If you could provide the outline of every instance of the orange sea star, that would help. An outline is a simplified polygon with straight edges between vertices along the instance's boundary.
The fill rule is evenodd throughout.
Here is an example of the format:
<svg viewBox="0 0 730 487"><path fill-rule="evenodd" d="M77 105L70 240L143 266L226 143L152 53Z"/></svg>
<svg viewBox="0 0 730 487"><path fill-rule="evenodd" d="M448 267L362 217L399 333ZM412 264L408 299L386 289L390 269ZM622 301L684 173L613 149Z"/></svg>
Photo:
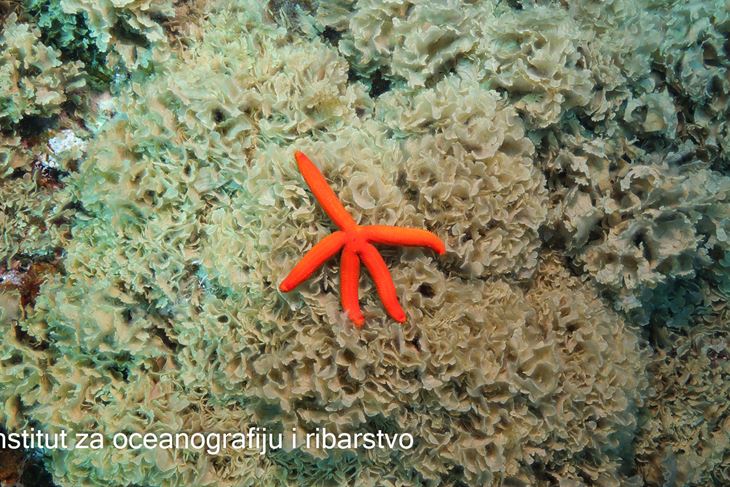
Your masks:
<svg viewBox="0 0 730 487"><path fill-rule="evenodd" d="M284 292L291 291L304 281L327 260L342 249L340 268L340 286L342 307L358 328L363 325L364 319L359 306L358 292L360 269L360 262L364 263L375 283L377 291L386 310L391 317L401 323L405 321L406 315L398 301L394 284L383 259L372 243L407 246L423 246L431 248L440 254L445 252L444 243L433 233L419 229L377 225L363 226L358 225L344 207L326 181L321 173L304 153L297 151L295 156L300 173L320 204L331 219L341 229L326 237L309 250L278 287Z"/></svg>

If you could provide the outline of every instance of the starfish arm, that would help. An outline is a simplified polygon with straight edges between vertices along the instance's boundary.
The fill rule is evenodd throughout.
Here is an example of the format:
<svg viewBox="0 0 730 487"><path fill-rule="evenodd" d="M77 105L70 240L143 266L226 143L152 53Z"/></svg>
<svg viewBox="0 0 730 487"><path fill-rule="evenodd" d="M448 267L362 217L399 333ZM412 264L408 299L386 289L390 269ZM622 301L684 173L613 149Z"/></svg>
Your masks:
<svg viewBox="0 0 730 487"><path fill-rule="evenodd" d="M295 157L299 170L305 181L320 204L330 218L340 229L344 230L353 229L357 226L354 220L344 207L319 170L305 154L299 151L295 151Z"/></svg>
<svg viewBox="0 0 730 487"><path fill-rule="evenodd" d="M342 307L347 312L348 316L358 329L362 327L365 321L360 309L358 293L360 270L360 260L355 250L349 246L345 246L341 255L340 274L340 288Z"/></svg>
<svg viewBox="0 0 730 487"><path fill-rule="evenodd" d="M445 253L445 244L436 235L428 231L419 229L390 226L376 225L362 227L362 231L365 235L368 241L381 244L407 246L419 246L431 248L439 254Z"/></svg>
<svg viewBox="0 0 730 487"><path fill-rule="evenodd" d="M405 312L399 304L394 284L392 278L382 257L375 247L370 244L364 244L358 248L358 253L375 283L377 291L384 306L389 315L398 322L404 322L406 318Z"/></svg>
<svg viewBox="0 0 730 487"><path fill-rule="evenodd" d="M294 289L305 280L318 268L327 260L330 258L344 245L346 238L345 232L338 231L329 235L323 239L307 252L304 256L281 283L279 289L283 292L288 292Z"/></svg>

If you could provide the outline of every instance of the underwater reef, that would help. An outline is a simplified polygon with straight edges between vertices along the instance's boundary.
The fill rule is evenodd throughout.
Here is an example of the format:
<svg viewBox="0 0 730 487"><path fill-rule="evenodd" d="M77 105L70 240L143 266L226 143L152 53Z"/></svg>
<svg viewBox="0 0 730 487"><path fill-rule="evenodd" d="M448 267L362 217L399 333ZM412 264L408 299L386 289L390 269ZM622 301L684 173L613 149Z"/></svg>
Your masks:
<svg viewBox="0 0 730 487"><path fill-rule="evenodd" d="M75 449L38 452L57 486L643 486L730 486L730 70L730 5L726 0L488 1L302 0L27 0L0 4L0 425L10 432L30 428L97 433L245 431L256 425L274 432L408 432L415 440L411 450L284 448L262 454L251 450ZM310 155L358 224L416 227L438 234L447 247L443 257L422 248L381 248L408 320L402 325L386 316L369 276L359 281L365 327L355 328L339 305L338 266L327 264L293 292L282 294L277 286L305 252L334 229L297 172L294 150Z"/></svg>

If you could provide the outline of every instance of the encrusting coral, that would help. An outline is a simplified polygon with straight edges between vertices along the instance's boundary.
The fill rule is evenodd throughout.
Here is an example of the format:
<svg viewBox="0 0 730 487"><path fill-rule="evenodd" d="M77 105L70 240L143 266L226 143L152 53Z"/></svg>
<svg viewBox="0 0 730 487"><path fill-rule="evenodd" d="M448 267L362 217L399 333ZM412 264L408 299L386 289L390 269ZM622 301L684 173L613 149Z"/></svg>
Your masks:
<svg viewBox="0 0 730 487"><path fill-rule="evenodd" d="M85 135L82 130L75 126L76 131L65 129L57 132L50 129L46 135L53 135L46 144L39 143L32 147L25 147L18 136L0 138L0 234L0 265L6 265L15 260L39 259L43 261L53 260L61 251L70 236L70 221L74 215L72 195L61 190L63 175L76 168L85 151L85 142L75 134Z"/></svg>
<svg viewBox="0 0 730 487"><path fill-rule="evenodd" d="M83 73L83 62L62 62L58 51L41 43L39 30L31 25L18 22L16 14L12 14L5 20L0 37L0 123L4 132L27 117L48 117L59 114L62 106L65 102L74 100L77 93L85 84Z"/></svg>
<svg viewBox="0 0 730 487"><path fill-rule="evenodd" d="M637 464L647 486L682 485L694 486L725 485L730 482L730 408L727 400L730 390L730 315L727 305L727 297L707 294L703 303L712 310L696 324L686 336L671 332L667 333L650 365L652 392L647 402L648 410L643 416L637 448Z"/></svg>
<svg viewBox="0 0 730 487"><path fill-rule="evenodd" d="M99 432L110 442L114 432L238 432L256 426L287 434L295 427L303 435L322 427L335 434L380 431L414 436L410 450L331 450L303 445L260 454L252 450L78 449L47 452L46 464L58 485L239 486L247 485L470 486L510 485L629 486L681 480L696 484L725 477L725 407L701 400L702 393L726 394L725 354L728 251L728 185L718 143L724 132L689 126L677 87L651 72L654 60L671 65L683 43L656 35L665 15L693 12L674 2L648 10L622 0L597 3L522 2L519 10L505 2L326 0L302 8L286 1L277 13L254 1L211 1L200 21L203 34L174 56L153 54L164 45L158 14L168 16L170 2L63 1L64 9L84 13L99 42L155 74L134 78L111 102L115 113L91 139L87 148L65 131L47 135L46 161L66 173L56 209L75 204L70 231L15 252L36 254L63 246L62 271L48 274L32 305L14 288L0 290L0 397L3 423L12 430L35 425L47 431ZM355 329L338 303L336 268L326 266L288 295L276 287L306 251L332 232L332 224L303 185L291 157L297 149L312 156L355 223L423 228L444 239L443 258L418 248L382 250L397 293L410 318L401 326L384 317L369 280L360 289L368 327ZM0 146L3 193L33 182L31 176L16 178L36 157L16 134L7 134ZM723 99L709 101L689 69L676 79L692 94L694 111L719 121ZM704 23L703 35L714 47L725 26L719 13ZM702 52L712 80L723 73L724 59ZM709 418L706 425L667 429L677 417ZM673 383L670 377L685 366L696 375ZM45 206L29 219L29 228L54 210ZM118 27L138 34L127 47Z"/></svg>
<svg viewBox="0 0 730 487"><path fill-rule="evenodd" d="M723 0L684 2L675 0L667 3L651 1L649 5L667 8L667 14L662 16L664 21L660 24L661 40L658 50L658 56L669 86L683 106L682 112L684 137L699 141L702 151L707 153L715 168L727 172L730 165L730 127L727 120L727 114L730 107L730 58L728 54L727 36L730 31L730 10Z"/></svg>
<svg viewBox="0 0 730 487"><path fill-rule="evenodd" d="M77 198L86 216L75 220L61 275L50 276L28 317L20 323L24 334L3 341L0 368L5 423L17 429L32 419L50 431L238 431L253 425L307 432L322 426L335 433L382 430L412 434L417 442L412 450L358 452L300 449L263 455L229 450L221 453L114 450L49 452L49 466L59 484L128 482L149 485L243 485L254 480L272 485L357 482L361 485L434 485L458 482L477 485L505 482L534 483L545 476L566 482L587 478L609 485L625 481L623 451L635 428L635 410L640 404L645 360L635 333L597 299L590 285L570 276L555 256L545 255L538 273L539 225L546 217L544 180L531 159L534 149L516 112L465 72L450 75L420 96L397 90L373 102L362 83L348 83L347 64L330 46L270 22L254 2L210 13L212 29L170 73L133 86L117 106L120 113L90 145L83 165L67 179L65 191ZM277 293L276 285L306 249L331 232L331 225L301 184L291 160L293 145L314 156L356 222L367 213L368 223L426 228L446 237L446 259L439 263L422 250L407 250L409 266L391 266L395 286L412 318L402 328L376 312L369 328L353 329L338 306L335 270L327 268L290 297ZM380 306L369 291L363 301L366 314ZM384 253L387 262L407 255L397 250ZM466 92L476 103L459 103Z"/></svg>
<svg viewBox="0 0 730 487"><path fill-rule="evenodd" d="M95 41L100 52L112 52L109 62L113 65L122 60L126 69L148 68L155 62L159 62L165 55L166 36L160 23L162 19L174 17L173 0L60 0L61 9L67 14L83 14L89 27L90 35Z"/></svg>
<svg viewBox="0 0 730 487"><path fill-rule="evenodd" d="M595 278L596 282L614 297L619 308L635 315L640 322L647 323L653 313L654 321L681 327L687 320L689 294L705 282L727 293L730 246L726 233L730 222L730 178L717 173L697 161L680 165L672 162L683 156L681 151L669 153L657 162L655 155L634 147L624 138L589 138L566 130L561 136L562 147L550 144L547 166L552 196L556 202L551 212L552 225L546 232L547 238L559 238L577 262ZM677 298L675 313L656 313L656 309Z"/></svg>
<svg viewBox="0 0 730 487"><path fill-rule="evenodd" d="M0 193L4 196L0 203L0 257L5 263L19 256L51 257L63 247L68 237L68 226L56 224L70 218L73 213L66 207L70 202L69 195L41 185L37 174L27 173L18 179L0 179Z"/></svg>
<svg viewBox="0 0 730 487"><path fill-rule="evenodd" d="M532 160L535 150L516 111L501 101L495 92L480 87L472 70L466 70L463 75L446 78L435 86L410 97L396 92L380 97L377 109L389 128L405 141L404 177L408 194L414 197L416 210L423 215L424 222L446 241L452 257L452 263L466 277L502 276L519 280L529 278L535 270L540 242L538 230L545 221L547 199L544 177Z"/></svg>

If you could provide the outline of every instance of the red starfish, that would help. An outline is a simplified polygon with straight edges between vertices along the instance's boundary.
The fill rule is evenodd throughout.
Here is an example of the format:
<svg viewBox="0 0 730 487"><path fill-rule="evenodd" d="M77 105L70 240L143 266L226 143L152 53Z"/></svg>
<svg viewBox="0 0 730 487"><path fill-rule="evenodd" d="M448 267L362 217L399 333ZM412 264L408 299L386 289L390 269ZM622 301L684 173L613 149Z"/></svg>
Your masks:
<svg viewBox="0 0 730 487"><path fill-rule="evenodd" d="M359 307L358 292L361 259L369 271L385 309L392 318L401 323L405 321L406 315L398 301L394 284L383 259L372 243L408 246L423 246L431 248L440 254L445 252L444 243L433 233L418 229L379 225L363 226L358 225L344 207L326 181L321 173L304 153L297 151L295 155L300 173L320 204L331 219L341 229L326 237L309 250L279 286L282 292L289 292L305 280L327 260L342 249L340 275L341 300L343 308L358 328L364 324L364 318Z"/></svg>

